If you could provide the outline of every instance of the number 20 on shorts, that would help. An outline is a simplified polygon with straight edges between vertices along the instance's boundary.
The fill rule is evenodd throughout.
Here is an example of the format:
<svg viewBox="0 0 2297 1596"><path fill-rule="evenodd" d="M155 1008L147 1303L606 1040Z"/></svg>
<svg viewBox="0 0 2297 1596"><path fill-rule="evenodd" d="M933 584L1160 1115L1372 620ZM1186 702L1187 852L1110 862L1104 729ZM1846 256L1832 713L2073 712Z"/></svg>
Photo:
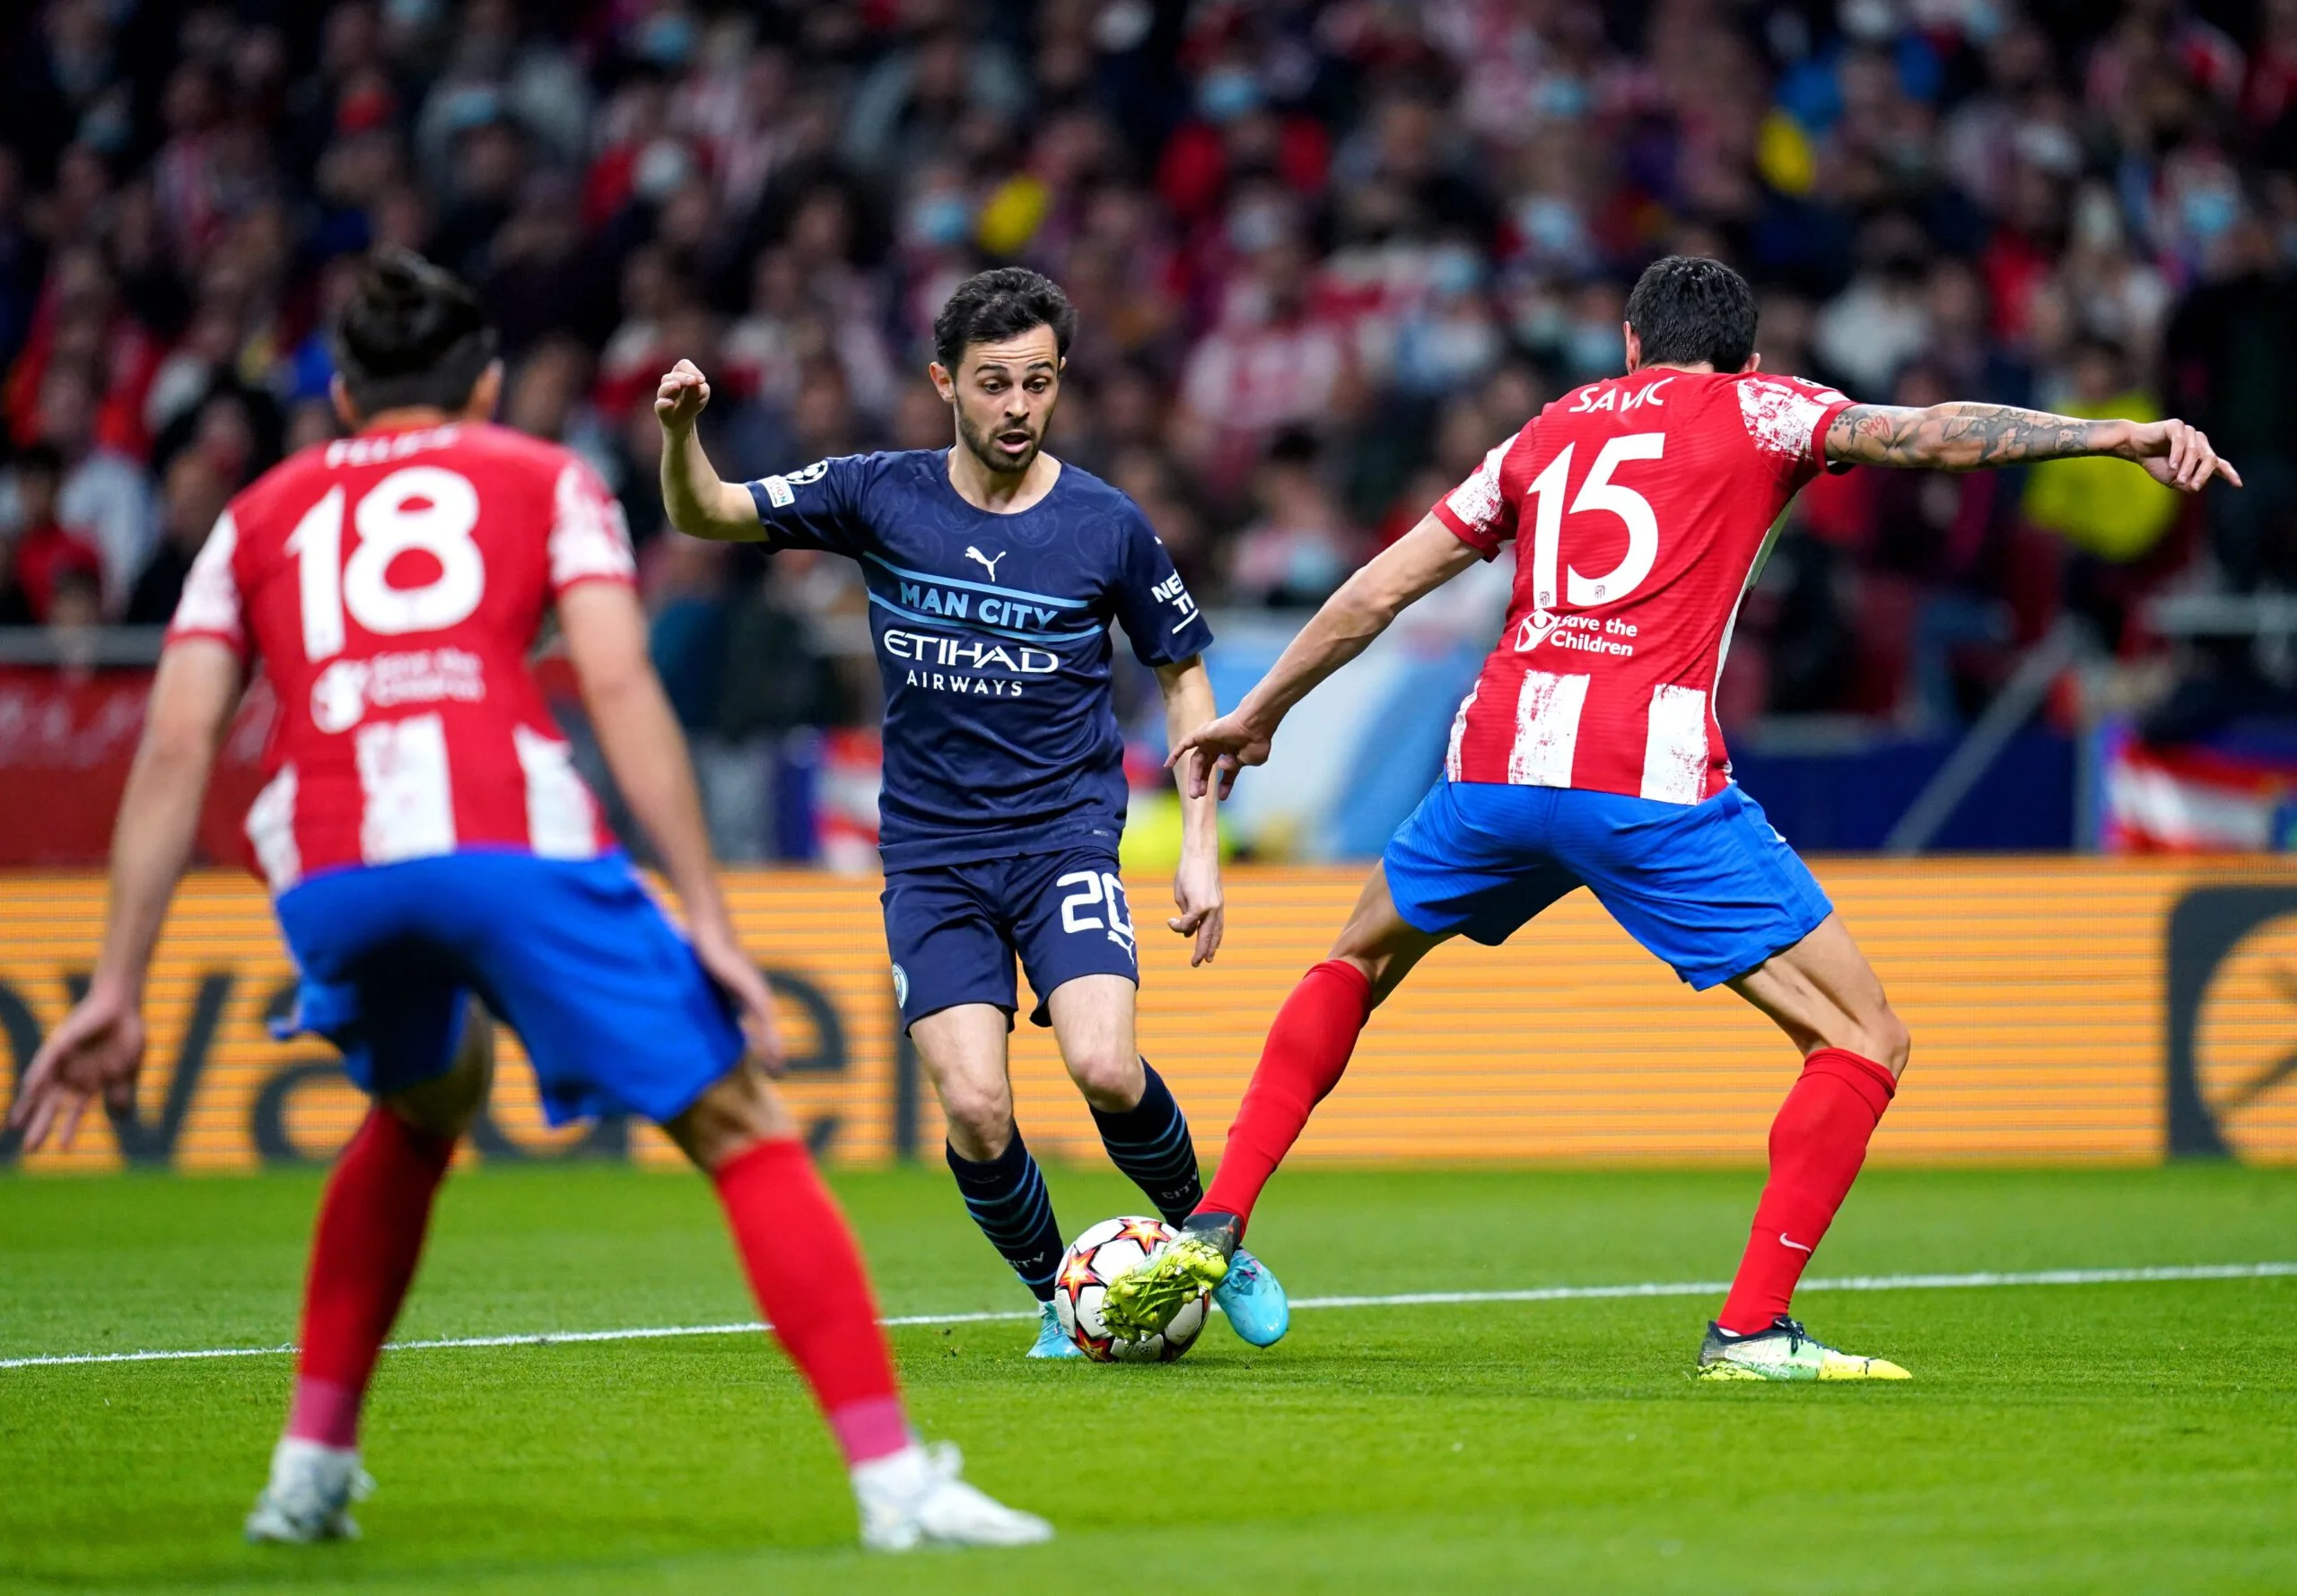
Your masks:
<svg viewBox="0 0 2297 1596"><path fill-rule="evenodd" d="M1135 933L1122 885L1116 874L1087 870L1069 873L1056 879L1056 889L1078 888L1061 897L1063 931L1074 933L1105 930L1110 939L1131 950L1135 946Z"/></svg>

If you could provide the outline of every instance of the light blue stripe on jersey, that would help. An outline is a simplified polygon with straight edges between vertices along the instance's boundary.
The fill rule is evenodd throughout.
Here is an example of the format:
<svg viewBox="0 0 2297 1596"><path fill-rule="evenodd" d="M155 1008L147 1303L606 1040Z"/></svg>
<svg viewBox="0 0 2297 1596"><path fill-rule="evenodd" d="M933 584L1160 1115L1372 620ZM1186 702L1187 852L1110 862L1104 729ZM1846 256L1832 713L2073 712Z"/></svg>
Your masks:
<svg viewBox="0 0 2297 1596"><path fill-rule="evenodd" d="M1023 599L1068 609L1083 609L1088 606L1089 600L1061 597L913 571L895 565L873 553L865 552L863 557L885 570L906 580L987 594Z"/></svg>
<svg viewBox="0 0 2297 1596"><path fill-rule="evenodd" d="M1065 632L1036 632L996 626L962 616L939 615L911 610L885 598L873 590L868 593L871 603L895 615L921 624L949 628L972 630L1025 641L1061 642L1087 639L1099 635L1099 627Z"/></svg>

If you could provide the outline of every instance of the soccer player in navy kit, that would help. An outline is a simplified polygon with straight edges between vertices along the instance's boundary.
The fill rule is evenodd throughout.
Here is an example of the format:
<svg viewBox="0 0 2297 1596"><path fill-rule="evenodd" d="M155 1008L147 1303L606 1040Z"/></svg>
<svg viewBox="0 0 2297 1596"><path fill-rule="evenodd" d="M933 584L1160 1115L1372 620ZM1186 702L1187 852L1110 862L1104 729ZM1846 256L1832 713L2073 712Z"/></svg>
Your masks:
<svg viewBox="0 0 2297 1596"><path fill-rule="evenodd" d="M1039 1000L1032 1022L1050 1025L1113 1160L1175 1225L1201 1200L1201 1178L1185 1117L1134 1043L1138 967L1134 925L1117 865L1127 795L1110 685L1112 620L1122 623L1137 658L1157 672L1175 741L1214 718L1216 705L1201 657L1212 634L1140 509L1119 491L1042 451L1076 317L1061 289L1036 273L1009 266L963 283L937 317L931 379L956 417L954 448L838 458L745 484L719 480L695 435L708 380L686 360L662 379L656 406L665 433L660 481L670 524L692 536L828 550L855 558L865 575L886 700L881 831L886 924L896 1001L948 1120L948 1160L974 1220L1044 1305L1034 1356L1080 1356L1059 1329L1050 1298L1064 1244L1043 1177L1017 1126L1006 1064L1018 958ZM1171 930L1194 938L1193 964L1215 956L1223 926L1215 804L1188 798ZM1217 1296L1240 1337L1264 1347L1285 1333L1288 1304L1273 1277L1243 1252Z"/></svg>

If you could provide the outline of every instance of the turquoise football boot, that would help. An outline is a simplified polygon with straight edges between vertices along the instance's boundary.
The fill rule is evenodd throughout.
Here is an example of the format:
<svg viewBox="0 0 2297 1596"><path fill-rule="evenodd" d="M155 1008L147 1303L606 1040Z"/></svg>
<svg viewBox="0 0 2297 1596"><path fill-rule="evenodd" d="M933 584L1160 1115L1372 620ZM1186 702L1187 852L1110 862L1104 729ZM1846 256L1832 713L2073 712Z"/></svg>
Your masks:
<svg viewBox="0 0 2297 1596"><path fill-rule="evenodd" d="M1267 1347L1287 1334L1289 1314L1288 1299L1283 1287L1262 1261L1239 1246L1230 1257L1228 1271L1213 1291L1213 1298L1237 1335L1253 1347Z"/></svg>
<svg viewBox="0 0 2297 1596"><path fill-rule="evenodd" d="M1101 1307L1104 1321L1114 1333L1138 1339L1161 1331L1190 1298L1208 1289L1241 1339L1256 1347L1271 1346L1288 1330L1288 1301L1280 1285L1261 1261L1240 1247L1241 1223L1235 1216L1206 1212L1190 1217L1177 1241L1109 1284Z"/></svg>
<svg viewBox="0 0 2297 1596"><path fill-rule="evenodd" d="M1034 1359L1081 1359L1085 1355L1069 1336L1061 1322L1054 1304L1049 1300L1043 1304L1039 1329L1035 1341L1026 1356Z"/></svg>

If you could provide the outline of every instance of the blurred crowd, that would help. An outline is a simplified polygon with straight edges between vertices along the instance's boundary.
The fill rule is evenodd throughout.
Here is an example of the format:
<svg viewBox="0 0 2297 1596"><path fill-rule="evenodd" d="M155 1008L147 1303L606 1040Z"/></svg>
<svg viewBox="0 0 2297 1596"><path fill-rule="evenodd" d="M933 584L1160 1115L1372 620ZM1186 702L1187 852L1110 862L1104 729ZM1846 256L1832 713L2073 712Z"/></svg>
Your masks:
<svg viewBox="0 0 2297 1596"><path fill-rule="evenodd" d="M904 0L709 5L681 0L40 0L0 23L0 624L161 623L223 501L284 451L332 434L323 324L355 253L379 241L415 247L477 283L502 328L509 423L579 449L616 485L640 544L659 661L688 722L729 737L869 718L873 690L858 586L840 563L663 538L650 398L658 372L685 355L715 380L704 435L722 471L753 476L860 449L946 446L950 423L922 377L932 313L958 278L993 261L1032 264L1065 284L1082 318L1052 446L1135 496L1207 604L1285 606L1317 601L1550 397L1618 368L1624 287L1659 253L1720 255L1759 286L1763 362L1874 400L1995 399L2096 415L2187 414L2251 484L2194 510L2110 462L1959 476L1852 472L1805 493L1739 627L1725 717L1835 712L1949 725L1983 700L2022 645L2072 614L2109 650L2144 650L2140 600L2166 585L2297 586L2297 0Z"/></svg>

